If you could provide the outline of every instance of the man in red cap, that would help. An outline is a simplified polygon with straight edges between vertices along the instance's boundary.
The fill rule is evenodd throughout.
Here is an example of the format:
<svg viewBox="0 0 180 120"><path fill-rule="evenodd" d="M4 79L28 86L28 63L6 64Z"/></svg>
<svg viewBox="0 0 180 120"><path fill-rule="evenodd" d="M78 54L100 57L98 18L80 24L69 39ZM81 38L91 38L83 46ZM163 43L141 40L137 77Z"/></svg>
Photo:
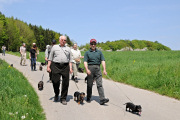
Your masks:
<svg viewBox="0 0 180 120"><path fill-rule="evenodd" d="M105 98L104 91L102 83L102 75L100 65L102 62L103 71L104 75L107 75L106 68L105 59L101 51L97 49L96 48L96 43L97 43L96 39L91 39L90 42L90 49L87 51L86 52L84 56L84 65L88 76L87 77L87 102L90 103L91 101L92 92L93 80L96 80L97 87L100 99L100 105L102 105L110 101L109 100L108 98Z"/></svg>

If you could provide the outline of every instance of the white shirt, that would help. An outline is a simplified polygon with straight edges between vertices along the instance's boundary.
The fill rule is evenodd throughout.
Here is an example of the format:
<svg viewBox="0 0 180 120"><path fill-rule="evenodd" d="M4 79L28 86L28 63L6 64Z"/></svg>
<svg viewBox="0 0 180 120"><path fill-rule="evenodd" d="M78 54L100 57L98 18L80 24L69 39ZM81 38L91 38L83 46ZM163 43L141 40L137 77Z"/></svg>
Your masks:
<svg viewBox="0 0 180 120"><path fill-rule="evenodd" d="M51 50L48 60L58 63L67 63L72 62L72 57L70 48L66 46L62 47L59 46L61 45L54 45Z"/></svg>
<svg viewBox="0 0 180 120"><path fill-rule="evenodd" d="M73 60L81 57L81 53L80 50L76 49L75 51L75 49L71 49L72 55L73 63L77 63L75 62L77 61Z"/></svg>

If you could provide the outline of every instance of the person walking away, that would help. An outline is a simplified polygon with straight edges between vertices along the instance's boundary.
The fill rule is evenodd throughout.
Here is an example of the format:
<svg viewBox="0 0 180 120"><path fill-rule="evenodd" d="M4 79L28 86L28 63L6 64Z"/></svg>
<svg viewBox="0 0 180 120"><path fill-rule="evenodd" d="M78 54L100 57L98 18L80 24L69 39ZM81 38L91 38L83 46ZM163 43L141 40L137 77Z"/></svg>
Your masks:
<svg viewBox="0 0 180 120"><path fill-rule="evenodd" d="M73 62L72 64L73 74L71 79L75 81L76 82L78 82L77 75L78 77L77 72L81 61L80 58L84 58L84 56L81 56L81 52L80 51L77 47L77 46L76 42L73 46L73 49L71 49Z"/></svg>
<svg viewBox="0 0 180 120"><path fill-rule="evenodd" d="M21 56L20 65L21 65L25 66L26 64L26 47L24 46L26 46L24 42L20 48L20 52Z"/></svg>
<svg viewBox="0 0 180 120"><path fill-rule="evenodd" d="M51 72L52 70L52 79L53 87L55 95L54 100L57 101L58 101L58 98L60 90L59 88L60 86L60 79L62 76L61 94L60 101L63 105L67 105L66 99L67 97L69 85L69 73L71 74L73 72L72 67L72 60L71 49L67 46L65 45L67 40L66 36L60 36L59 40L60 44L58 45L54 45L52 48L48 59L47 72Z"/></svg>
<svg viewBox="0 0 180 120"><path fill-rule="evenodd" d="M105 103L109 102L109 99L107 98L105 98L103 85L102 84L102 75L100 65L102 62L103 71L104 75L107 75L106 68L105 59L101 51L96 48L96 43L97 43L96 39L91 39L90 42L90 48L89 50L85 52L84 59L84 66L86 70L88 76L87 77L87 102L90 103L91 101L92 92L93 80L96 80L97 89L99 94L100 104L101 105L105 104Z"/></svg>
<svg viewBox="0 0 180 120"><path fill-rule="evenodd" d="M50 54L50 52L52 48L56 43L56 40L52 40L52 44L47 47L47 49L45 53L45 59L47 62ZM49 80L51 84L52 81L52 72L49 72Z"/></svg>
<svg viewBox="0 0 180 120"><path fill-rule="evenodd" d="M6 47L4 44L2 47L2 55L6 56L5 55Z"/></svg>
<svg viewBox="0 0 180 120"><path fill-rule="evenodd" d="M32 49L31 49L29 54L31 62L31 71L36 71L36 62L37 56L36 49L36 45L33 45Z"/></svg>

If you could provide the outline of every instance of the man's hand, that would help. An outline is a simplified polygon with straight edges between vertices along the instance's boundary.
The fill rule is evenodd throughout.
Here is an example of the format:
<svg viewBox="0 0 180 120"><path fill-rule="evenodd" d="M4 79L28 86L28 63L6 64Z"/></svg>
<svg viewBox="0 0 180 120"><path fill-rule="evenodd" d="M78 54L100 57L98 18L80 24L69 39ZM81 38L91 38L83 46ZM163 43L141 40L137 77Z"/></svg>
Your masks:
<svg viewBox="0 0 180 120"><path fill-rule="evenodd" d="M88 68L86 71L88 75L91 75L91 72Z"/></svg>
<svg viewBox="0 0 180 120"><path fill-rule="evenodd" d="M73 72L72 68L70 68L70 74L74 73Z"/></svg>
<svg viewBox="0 0 180 120"><path fill-rule="evenodd" d="M104 75L107 75L107 73L105 69L103 72Z"/></svg>
<svg viewBox="0 0 180 120"><path fill-rule="evenodd" d="M50 74L51 70L49 66L48 65L47 68L47 72L49 72Z"/></svg>

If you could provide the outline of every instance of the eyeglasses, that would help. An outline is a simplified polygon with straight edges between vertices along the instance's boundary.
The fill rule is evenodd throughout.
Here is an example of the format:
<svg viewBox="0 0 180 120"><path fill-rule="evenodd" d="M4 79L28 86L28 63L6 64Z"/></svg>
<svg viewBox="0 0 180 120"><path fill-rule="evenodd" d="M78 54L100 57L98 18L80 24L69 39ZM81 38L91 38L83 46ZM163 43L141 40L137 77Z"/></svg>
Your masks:
<svg viewBox="0 0 180 120"><path fill-rule="evenodd" d="M96 43L90 43L90 45L96 45Z"/></svg>

